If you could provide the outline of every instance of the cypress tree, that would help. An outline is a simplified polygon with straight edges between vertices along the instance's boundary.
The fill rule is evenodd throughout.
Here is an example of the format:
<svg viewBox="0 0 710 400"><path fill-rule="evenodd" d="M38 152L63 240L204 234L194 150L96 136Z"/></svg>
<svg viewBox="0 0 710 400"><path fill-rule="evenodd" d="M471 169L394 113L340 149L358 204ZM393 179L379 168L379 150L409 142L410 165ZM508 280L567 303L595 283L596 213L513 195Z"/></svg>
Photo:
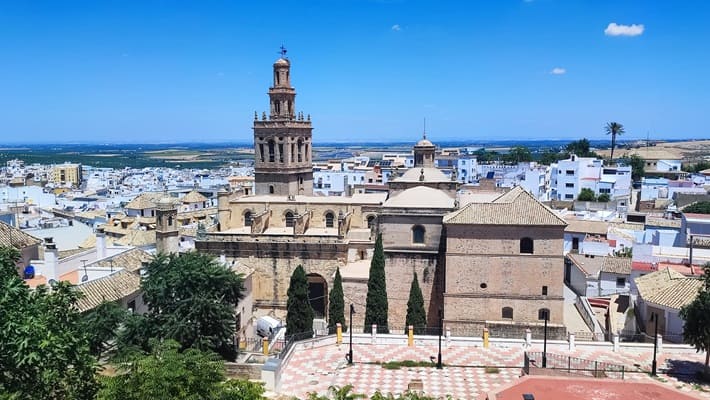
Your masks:
<svg viewBox="0 0 710 400"><path fill-rule="evenodd" d="M329 313L328 326L334 330L337 323L341 323L344 333L347 329L347 326L345 322L344 311L344 298L341 275L338 268L335 275L333 287L329 295Z"/></svg>
<svg viewBox="0 0 710 400"><path fill-rule="evenodd" d="M408 328L411 324L414 328L414 334L420 334L424 332L426 325L426 317L423 296L418 281L417 275L415 271L412 280L407 307L405 334L407 334Z"/></svg>
<svg viewBox="0 0 710 400"><path fill-rule="evenodd" d="M308 281L305 271L300 264L294 271L290 279L289 288L287 292L288 299L287 300L286 335L292 335L297 334L307 337L312 334L314 313L308 298Z"/></svg>
<svg viewBox="0 0 710 400"><path fill-rule="evenodd" d="M371 324L377 324L378 328L378 332L388 333L388 302L386 289L385 262L381 234L378 234L375 245L375 248L369 272L368 287L366 302L366 310L364 332L371 332Z"/></svg>

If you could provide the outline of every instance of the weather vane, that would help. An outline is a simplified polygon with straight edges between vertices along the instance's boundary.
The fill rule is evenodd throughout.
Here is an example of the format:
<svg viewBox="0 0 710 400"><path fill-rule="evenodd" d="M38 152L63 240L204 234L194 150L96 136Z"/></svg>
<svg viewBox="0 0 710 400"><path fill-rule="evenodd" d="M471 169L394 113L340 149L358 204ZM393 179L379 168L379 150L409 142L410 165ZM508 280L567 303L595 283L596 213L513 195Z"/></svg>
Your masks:
<svg viewBox="0 0 710 400"><path fill-rule="evenodd" d="M281 54L281 58L286 58L287 49L282 45L280 47L280 51L279 53Z"/></svg>

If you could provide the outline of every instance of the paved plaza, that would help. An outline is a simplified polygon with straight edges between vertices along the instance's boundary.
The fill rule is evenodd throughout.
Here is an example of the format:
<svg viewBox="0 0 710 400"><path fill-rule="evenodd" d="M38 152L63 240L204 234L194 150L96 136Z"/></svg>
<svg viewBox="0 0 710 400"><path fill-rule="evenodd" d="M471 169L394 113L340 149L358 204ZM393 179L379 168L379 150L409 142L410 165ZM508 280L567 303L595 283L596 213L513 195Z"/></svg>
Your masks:
<svg viewBox="0 0 710 400"><path fill-rule="evenodd" d="M347 344L318 347L294 351L287 363L283 367L279 393L304 399L310 391L325 394L331 385L340 386L352 384L355 392L371 395L378 390L384 393L400 393L406 391L409 384L413 379L421 379L426 394L438 397L449 395L458 399L476 399L490 391L520 378L524 355L523 344L515 344L508 347L496 347L486 348L451 344L442 350L444 369L438 370L434 367L403 367L394 370L386 369L377 363L409 360L435 363L438 347L430 344L416 346L377 344L358 344L354 346L354 364L348 366L344 356L348 349ZM623 348L618 352L586 346L579 346L572 352L565 346L548 344L548 353L622 365L626 369L625 379L636 380L650 379L647 374L639 371L650 371L652 352L647 348ZM710 399L710 386L695 384L692 373L704 362L704 354L688 353L679 354L668 351L658 355L659 381L678 389ZM528 351L542 352L542 345L534 344ZM486 366L498 366L498 372L486 370Z"/></svg>

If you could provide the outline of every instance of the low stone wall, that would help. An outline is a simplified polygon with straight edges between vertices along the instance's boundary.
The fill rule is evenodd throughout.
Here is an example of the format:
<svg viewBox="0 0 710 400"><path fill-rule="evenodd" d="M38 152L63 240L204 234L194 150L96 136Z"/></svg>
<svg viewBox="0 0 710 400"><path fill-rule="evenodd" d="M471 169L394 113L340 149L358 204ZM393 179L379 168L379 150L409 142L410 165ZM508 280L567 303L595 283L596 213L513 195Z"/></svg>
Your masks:
<svg viewBox="0 0 710 400"><path fill-rule="evenodd" d="M263 364L257 363L240 363L226 362L225 365L226 375L228 378L245 379L261 379L261 371Z"/></svg>

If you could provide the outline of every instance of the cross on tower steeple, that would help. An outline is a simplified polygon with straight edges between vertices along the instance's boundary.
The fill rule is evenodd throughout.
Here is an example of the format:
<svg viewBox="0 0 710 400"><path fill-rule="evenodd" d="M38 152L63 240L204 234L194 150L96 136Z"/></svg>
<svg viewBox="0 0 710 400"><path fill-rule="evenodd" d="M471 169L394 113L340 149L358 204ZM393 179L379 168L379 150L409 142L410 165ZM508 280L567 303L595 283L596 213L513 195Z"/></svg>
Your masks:
<svg viewBox="0 0 710 400"><path fill-rule="evenodd" d="M281 58L286 58L287 49L282 45L280 46L280 50L279 52L281 56Z"/></svg>

